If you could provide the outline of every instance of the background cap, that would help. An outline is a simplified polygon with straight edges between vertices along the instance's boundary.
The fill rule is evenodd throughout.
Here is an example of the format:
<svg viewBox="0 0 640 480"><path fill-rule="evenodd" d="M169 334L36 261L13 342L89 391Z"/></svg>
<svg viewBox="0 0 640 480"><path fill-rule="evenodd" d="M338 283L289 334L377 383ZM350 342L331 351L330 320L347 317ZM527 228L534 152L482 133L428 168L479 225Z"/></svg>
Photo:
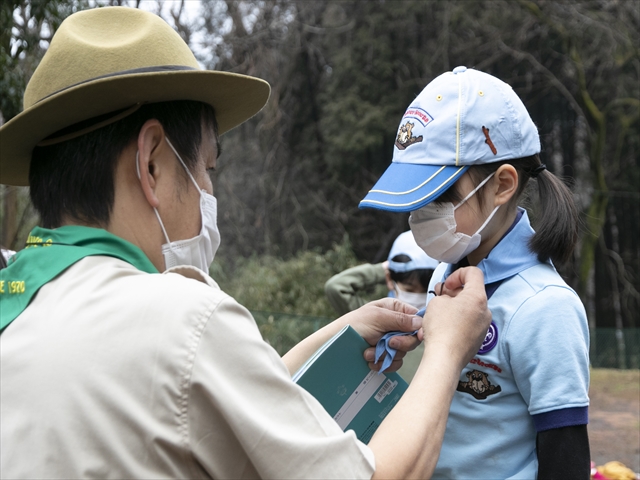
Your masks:
<svg viewBox="0 0 640 480"><path fill-rule="evenodd" d="M428 256L416 243L411 231L407 231L399 235L394 242L388 256L388 268L396 272L406 272L418 269L434 269L438 266L439 262ZM412 259L408 262L395 262L391 260L398 255L406 255Z"/></svg>
<svg viewBox="0 0 640 480"><path fill-rule="evenodd" d="M374 208L391 211L406 212L418 209L434 200L451 186L470 166L526 157L541 152L538 132L523 103L508 84L486 73L460 66L439 76L429 83L407 109L398 128L391 164L360 204L360 208Z"/></svg>

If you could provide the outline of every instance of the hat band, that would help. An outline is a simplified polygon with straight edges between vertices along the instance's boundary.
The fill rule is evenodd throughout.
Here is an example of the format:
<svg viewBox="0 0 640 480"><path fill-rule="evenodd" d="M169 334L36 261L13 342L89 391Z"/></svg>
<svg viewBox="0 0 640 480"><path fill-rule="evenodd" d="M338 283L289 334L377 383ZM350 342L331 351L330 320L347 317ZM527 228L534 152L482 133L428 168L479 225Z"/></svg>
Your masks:
<svg viewBox="0 0 640 480"><path fill-rule="evenodd" d="M196 68L182 65L168 65L164 66L160 66L144 67L128 70L111 73L88 79L63 88L44 97L35 102L34 105L50 97L72 88L101 79L142 73L155 73L162 72L183 71L187 70L192 71L199 71Z"/></svg>
<svg viewBox="0 0 640 480"><path fill-rule="evenodd" d="M113 123L130 115L139 109L143 102L139 102L134 105L117 113L113 116L82 129L53 138L49 137L37 143L37 147L49 146L73 139ZM102 79L135 74L180 71L193 71L198 69L189 66L173 65L161 66L145 67L116 72L88 79L61 89L40 99L36 104L54 95L58 94L74 87Z"/></svg>
<svg viewBox="0 0 640 480"><path fill-rule="evenodd" d="M111 124L132 114L142 106L142 102L140 102L124 110L120 111L113 116L82 129L56 137L49 137L37 143L36 146L41 147L48 146L64 142L81 136L85 134L99 129L110 124Z"/></svg>

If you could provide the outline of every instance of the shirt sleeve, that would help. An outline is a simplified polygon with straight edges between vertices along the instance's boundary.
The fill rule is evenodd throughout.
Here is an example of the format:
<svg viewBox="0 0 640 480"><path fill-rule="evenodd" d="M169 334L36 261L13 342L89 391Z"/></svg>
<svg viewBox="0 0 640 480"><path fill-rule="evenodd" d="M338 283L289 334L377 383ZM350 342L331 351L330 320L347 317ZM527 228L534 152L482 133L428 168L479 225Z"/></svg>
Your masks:
<svg viewBox="0 0 640 480"><path fill-rule="evenodd" d="M364 264L362 265L350 268L331 277L325 284L325 293L329 302L339 315L343 315L364 305L367 301L360 294L372 289L376 286L385 283L385 271L381 264Z"/></svg>
<svg viewBox="0 0 640 480"><path fill-rule="evenodd" d="M263 340L255 323L249 312L232 299L228 298L219 304L209 319L199 342L192 372L188 414L189 442L202 468L213 478L297 478L370 478L374 471L374 459L372 451L357 439L352 431L343 432L312 395L292 382L289 373L277 352Z"/></svg>
<svg viewBox="0 0 640 480"><path fill-rule="evenodd" d="M519 390L528 406L529 413L534 416L564 409L579 409L589 406L588 390L589 386L589 358L588 354L589 342L588 326L584 308L577 295L567 287L560 285L549 285L523 302L513 315L506 333L506 348L513 375Z"/></svg>

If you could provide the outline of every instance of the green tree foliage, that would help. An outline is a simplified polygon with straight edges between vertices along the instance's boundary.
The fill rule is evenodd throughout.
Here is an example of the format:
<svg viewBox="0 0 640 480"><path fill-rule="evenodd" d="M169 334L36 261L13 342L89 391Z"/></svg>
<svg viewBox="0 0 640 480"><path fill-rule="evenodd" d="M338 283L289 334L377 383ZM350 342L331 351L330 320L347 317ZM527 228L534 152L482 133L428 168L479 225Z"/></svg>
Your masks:
<svg viewBox="0 0 640 480"><path fill-rule="evenodd" d="M396 127L404 109L432 78L458 65L467 65L495 75L511 84L526 104L541 133L544 161L555 174L568 177L584 216L584 226L574 260L561 271L586 302L592 322L605 325L635 326L637 317L640 264L637 251L639 186L638 169L639 35L640 12L635 2L599 0L585 1L366 1L318 2L226 2L233 27L219 45L216 67L260 75L273 85L272 101L263 114L245 127L227 135L224 145L229 157L218 183L224 236L238 240L224 254L246 256L251 250L285 256L310 247L326 248L347 232L358 255L370 261L382 260L396 235L407 228L405 216L358 210L356 205L391 161ZM534 215L545 215L535 210L535 194L531 200Z"/></svg>
<svg viewBox="0 0 640 480"><path fill-rule="evenodd" d="M245 259L240 258L232 264L217 261L212 268L212 275L224 290L249 309L253 310L324 317L334 317L335 313L326 299L324 293L324 283L333 275L360 263L354 254L346 236L341 243L324 252L317 250L300 251L295 255L286 260L270 255L253 256ZM386 289L370 292L370 300L386 296Z"/></svg>
<svg viewBox="0 0 640 480"><path fill-rule="evenodd" d="M552 172L568 177L583 215L584 224L575 258L560 271L582 296L593 325L629 328L638 325L640 267L637 240L640 236L640 149L640 9L637 2L622 0L447 0L347 0L343 1L227 0L202 3L202 14L191 24L180 16L186 2L170 13L177 30L193 47L205 67L259 76L271 82L271 101L258 116L224 136L215 193L219 200L219 221L223 243L218 255L230 282L250 271L247 286L264 275L262 290L272 292L249 307L257 309L273 305L281 310L320 314L321 287L329 271L315 272L300 292L300 276L320 257L347 235L359 260L374 262L384 259L395 236L407 229L407 216L357 208L358 203L391 161L397 125L407 104L436 76L460 64L486 71L510 83L525 103L541 133L543 160ZM57 19L85 4L76 1L22 1L1 3L2 114L6 120L15 113L16 97L37 60ZM34 16L34 21L8 26L23 14ZM533 216L545 214L536 210L532 196ZM45 39L35 43L34 31Z"/></svg>

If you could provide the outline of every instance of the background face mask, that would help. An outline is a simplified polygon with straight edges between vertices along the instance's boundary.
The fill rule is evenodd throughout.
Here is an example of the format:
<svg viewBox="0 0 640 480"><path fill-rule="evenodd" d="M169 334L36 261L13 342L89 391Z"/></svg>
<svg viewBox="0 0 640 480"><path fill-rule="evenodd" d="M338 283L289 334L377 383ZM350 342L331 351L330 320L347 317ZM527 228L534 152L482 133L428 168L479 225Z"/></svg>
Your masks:
<svg viewBox="0 0 640 480"><path fill-rule="evenodd" d="M427 293L408 292L400 289L400 288L396 282L394 282L396 298L401 301L415 307L415 308L420 309L426 305L426 301Z"/></svg>
<svg viewBox="0 0 640 480"><path fill-rule="evenodd" d="M431 203L411 213L409 223L417 244L432 258L450 264L455 264L472 252L481 244L481 232L493 217L500 206L495 207L491 213L479 229L471 236L456 231L455 211L477 192L495 174L493 173L485 179L458 204L454 207L450 201L442 204Z"/></svg>
<svg viewBox="0 0 640 480"><path fill-rule="evenodd" d="M198 235L190 239L171 242L156 207L154 211L159 222L166 241L162 246L162 250L166 269L180 265L191 265L207 273L220 243L220 236L217 226L217 199L200 188L178 153L166 136L165 139L182 165L194 185L200 194L201 231ZM136 166L138 170L138 177L140 177L138 158L138 153L136 159Z"/></svg>

